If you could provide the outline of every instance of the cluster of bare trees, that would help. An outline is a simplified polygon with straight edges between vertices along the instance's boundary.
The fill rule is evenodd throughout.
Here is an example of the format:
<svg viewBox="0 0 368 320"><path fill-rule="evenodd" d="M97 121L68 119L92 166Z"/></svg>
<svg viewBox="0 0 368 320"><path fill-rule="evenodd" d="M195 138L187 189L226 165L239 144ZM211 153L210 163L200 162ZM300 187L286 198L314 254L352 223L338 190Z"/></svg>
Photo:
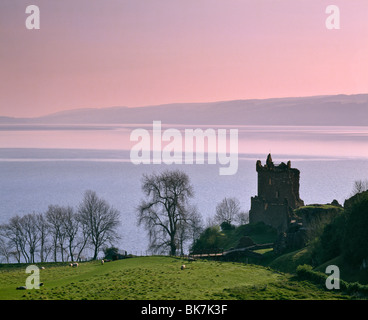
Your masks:
<svg viewBox="0 0 368 320"><path fill-rule="evenodd" d="M249 222L249 214L241 209L240 201L234 197L229 198L225 197L221 202L217 204L216 209L216 213L214 217L214 222L219 225L226 223L230 225L234 223L238 223L240 225L245 224Z"/></svg>
<svg viewBox="0 0 368 320"><path fill-rule="evenodd" d="M83 200L77 208L66 206L50 205L45 213L33 213L22 216L17 215L11 218L8 223L0 225L0 256L8 263L14 260L19 263L22 262L30 263L52 261L77 261L82 259L89 251L95 260L105 245L110 244L119 238L116 229L119 224L119 219L120 213L112 207L103 199L99 198L95 192L90 190L85 192Z"/></svg>

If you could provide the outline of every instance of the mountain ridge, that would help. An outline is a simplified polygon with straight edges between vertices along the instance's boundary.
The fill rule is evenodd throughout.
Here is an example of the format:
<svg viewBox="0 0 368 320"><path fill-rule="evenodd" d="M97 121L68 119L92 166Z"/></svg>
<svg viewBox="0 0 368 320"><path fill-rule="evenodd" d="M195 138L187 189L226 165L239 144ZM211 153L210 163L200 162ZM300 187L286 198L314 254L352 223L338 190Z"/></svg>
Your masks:
<svg viewBox="0 0 368 320"><path fill-rule="evenodd" d="M295 97L260 99L235 100L211 102L191 103L174 103L132 108L124 106L118 106L103 108L82 108L63 111L32 118L0 117L0 124L118 124L151 123L155 120L170 124L177 124L248 125L348 125L363 126L368 125L368 94L361 94L347 95L342 94L338 95L327 95L304 97Z"/></svg>

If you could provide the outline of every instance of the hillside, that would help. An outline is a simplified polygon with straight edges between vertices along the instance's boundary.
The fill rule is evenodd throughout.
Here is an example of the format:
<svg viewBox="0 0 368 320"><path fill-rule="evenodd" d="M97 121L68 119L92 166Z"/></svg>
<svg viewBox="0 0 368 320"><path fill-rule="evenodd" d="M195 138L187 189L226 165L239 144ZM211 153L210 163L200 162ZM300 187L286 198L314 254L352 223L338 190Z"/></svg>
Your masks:
<svg viewBox="0 0 368 320"><path fill-rule="evenodd" d="M296 274L299 266L308 265L316 272L324 273L328 265L338 265L340 272L340 278L348 283L358 283L364 286L368 283L367 248L365 244L368 240L367 232L368 218L368 190L354 195L346 200L343 207L336 203L322 205L318 204L303 206L293 211L295 215L302 223L292 224L286 232L278 235L272 228L261 223L244 225L236 227L227 224L207 228L194 244L192 249L195 254L204 255L211 253L224 251L223 260L250 262L270 267L275 270ZM266 243L273 243L273 250L268 246L254 246L255 244L260 245ZM254 252L258 253L258 255L251 254Z"/></svg>
<svg viewBox="0 0 368 320"><path fill-rule="evenodd" d="M0 124L134 124L141 124L150 123L154 120L159 120L163 123L173 124L246 125L291 125L295 126L306 125L316 126L321 125L340 126L338 125L361 126L368 125L368 93L358 95L339 95L306 97L263 99L241 100L200 103L180 103L132 108L127 107L89 108L72 110L60 112L35 118L20 118L0 117Z"/></svg>
<svg viewBox="0 0 368 320"><path fill-rule="evenodd" d="M294 211L304 219L303 225L307 230L308 239L304 247L295 248L289 247L267 264L272 268L284 272L295 273L299 265L307 264L313 267L315 271L324 272L328 265L335 265L339 266L341 279L350 282L358 282L363 285L368 284L368 269L366 263L367 252L368 252L366 244L368 239L367 232L368 218L368 191L355 194L344 202L344 207L336 207L329 205L315 205L302 207Z"/></svg>
<svg viewBox="0 0 368 320"><path fill-rule="evenodd" d="M114 261L102 265L99 261L83 263L77 268L66 266L54 266L50 264L44 264L46 270L40 270L40 281L45 284L40 289L26 290L15 290L16 287L24 285L26 276L23 268L3 269L0 274L0 299L13 300L46 300L110 300L117 299L140 300L220 300L271 299L275 300L282 299L347 299L347 296L327 291L322 288L308 282L299 282L287 274L283 274L261 266L247 265L239 263L211 261L197 261L189 262L176 258L155 256L157 257L143 257ZM186 263L186 269L181 270L180 265Z"/></svg>

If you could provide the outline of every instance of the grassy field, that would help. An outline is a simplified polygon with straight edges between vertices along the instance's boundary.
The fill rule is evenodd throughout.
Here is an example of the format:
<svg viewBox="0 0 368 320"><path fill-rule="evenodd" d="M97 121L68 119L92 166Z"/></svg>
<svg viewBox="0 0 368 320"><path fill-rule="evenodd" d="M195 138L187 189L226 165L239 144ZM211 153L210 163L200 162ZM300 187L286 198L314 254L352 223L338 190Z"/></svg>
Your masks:
<svg viewBox="0 0 368 320"><path fill-rule="evenodd" d="M305 281L298 281L289 274L280 273L265 267L232 262L198 261L188 262L184 260L168 257L140 257L110 262L103 265L98 261L82 263L76 268L60 265L56 266L44 264L46 270L40 270L40 280L45 285L39 289L25 290L15 290L19 286L24 286L27 276L25 268L0 268L0 300L40 299L53 300L112 300L117 299L140 300L175 300L186 299L190 300L253 299L261 300L266 299L307 299L311 300L328 299L348 299L349 297L320 288L315 285ZM184 263L187 268L181 271L180 267Z"/></svg>

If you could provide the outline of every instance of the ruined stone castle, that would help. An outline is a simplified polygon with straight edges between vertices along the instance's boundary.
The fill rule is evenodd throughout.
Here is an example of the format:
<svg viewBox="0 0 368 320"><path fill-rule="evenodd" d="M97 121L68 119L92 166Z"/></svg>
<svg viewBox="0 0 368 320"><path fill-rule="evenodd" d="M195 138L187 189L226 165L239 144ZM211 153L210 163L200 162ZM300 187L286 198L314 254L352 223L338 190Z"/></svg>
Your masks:
<svg viewBox="0 0 368 320"><path fill-rule="evenodd" d="M287 230L294 216L293 210L305 205L299 196L299 187L300 171L295 168L291 168L291 164L289 160L287 164L283 163L275 165L272 160L271 154L269 154L263 167L259 159L256 163L256 170L258 174L258 195L251 198L251 208L249 214L249 222L252 223L262 222L275 228L279 233Z"/></svg>

